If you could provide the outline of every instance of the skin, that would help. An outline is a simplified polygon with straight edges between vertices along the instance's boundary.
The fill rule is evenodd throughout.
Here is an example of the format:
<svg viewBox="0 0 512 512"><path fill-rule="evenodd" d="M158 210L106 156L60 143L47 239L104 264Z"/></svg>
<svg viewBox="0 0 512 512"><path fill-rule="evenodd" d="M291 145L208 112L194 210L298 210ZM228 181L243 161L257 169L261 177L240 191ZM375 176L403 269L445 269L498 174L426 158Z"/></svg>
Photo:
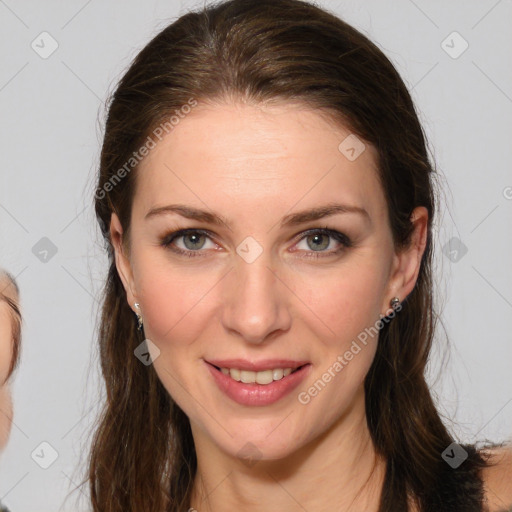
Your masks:
<svg viewBox="0 0 512 512"><path fill-rule="evenodd" d="M12 424L13 410L13 406L9 384L6 380L12 357L12 323L9 305L4 301L0 301L0 450L4 450L9 438ZM0 289L5 295L14 300L17 300L17 295L14 288L6 278L0 275Z"/></svg>
<svg viewBox="0 0 512 512"><path fill-rule="evenodd" d="M482 452L489 454L492 464L493 465L483 470L484 491L485 493L487 510L501 512L512 512L512 443L503 447L486 450Z"/></svg>
<svg viewBox="0 0 512 512"><path fill-rule="evenodd" d="M139 168L132 217L130 247L123 247L123 229L116 214L112 214L111 231L117 266L131 309L137 301L144 320L144 333L161 351L153 365L165 388L189 417L199 463L191 505L196 511L326 510L357 510L376 511L384 474L384 463L376 455L366 425L363 382L376 352L377 337L369 338L368 344L305 406L296 399L299 392L308 389L347 350L357 335L390 312L389 301L396 296L403 300L414 288L426 242L427 210L419 206L411 216L415 226L411 248L399 254L394 251L384 196L375 172L376 152L371 145L354 161L349 161L337 147L351 131L332 123L308 107L290 103L269 107L232 103L197 107L152 149ZM203 360L231 357L253 360L283 357L311 361L310 374L299 388L272 405L260 407L241 406L224 395L213 382ZM280 229L282 216L334 201L357 205L367 209L370 222L355 214L339 214L298 226ZM143 219L151 208L174 203L185 204L224 215L230 221L230 229L169 214ZM159 244L172 232L184 228L207 229L212 235L195 242L189 237L174 239L173 246L204 254L193 258L178 255ZM336 255L331 253L341 245L333 238L321 238L319 249L304 233L307 229L327 227L348 235L355 245ZM251 264L236 254L236 247L249 235L261 245L263 253ZM258 460L250 467L238 452L249 441L258 449ZM317 260L299 256L322 253Z"/></svg>

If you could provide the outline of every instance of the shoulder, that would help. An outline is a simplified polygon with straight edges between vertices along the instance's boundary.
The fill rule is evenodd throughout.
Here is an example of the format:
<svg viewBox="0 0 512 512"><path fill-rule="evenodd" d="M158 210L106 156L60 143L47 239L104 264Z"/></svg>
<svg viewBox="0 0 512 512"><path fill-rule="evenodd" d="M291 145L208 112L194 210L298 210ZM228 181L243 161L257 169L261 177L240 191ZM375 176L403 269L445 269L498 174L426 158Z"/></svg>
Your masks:
<svg viewBox="0 0 512 512"><path fill-rule="evenodd" d="M483 483L485 504L484 509L487 512L512 512L512 444L508 444L501 446L486 447L479 451L480 455L490 463L490 466L483 469L481 474Z"/></svg>

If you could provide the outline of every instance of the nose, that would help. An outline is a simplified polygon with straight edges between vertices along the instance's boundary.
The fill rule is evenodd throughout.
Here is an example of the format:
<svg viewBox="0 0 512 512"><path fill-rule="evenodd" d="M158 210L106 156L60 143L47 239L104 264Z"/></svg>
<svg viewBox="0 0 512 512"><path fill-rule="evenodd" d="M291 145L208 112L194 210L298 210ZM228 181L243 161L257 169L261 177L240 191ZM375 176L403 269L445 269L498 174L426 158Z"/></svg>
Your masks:
<svg viewBox="0 0 512 512"><path fill-rule="evenodd" d="M225 328L229 331L236 334L248 343L255 344L261 344L275 337L278 332L289 330L291 323L291 317L289 309L289 301L291 292L272 268L270 261L263 252L254 262L248 263L241 258L236 259L235 266L225 280L222 292L225 301L223 305L222 320Z"/></svg>

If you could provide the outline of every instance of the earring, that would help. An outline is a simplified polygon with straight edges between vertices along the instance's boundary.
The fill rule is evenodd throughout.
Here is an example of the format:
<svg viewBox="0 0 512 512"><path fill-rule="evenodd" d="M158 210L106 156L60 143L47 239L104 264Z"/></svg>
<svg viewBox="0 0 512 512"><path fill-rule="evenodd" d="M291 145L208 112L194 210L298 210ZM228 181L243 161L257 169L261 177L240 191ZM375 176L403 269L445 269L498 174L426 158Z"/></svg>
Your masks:
<svg viewBox="0 0 512 512"><path fill-rule="evenodd" d="M137 328L139 331L141 330L143 325L143 321L142 316L138 313L136 313L138 324L137 323ZM140 306L139 303L135 302L134 304L135 308L136 308L140 310Z"/></svg>
<svg viewBox="0 0 512 512"><path fill-rule="evenodd" d="M398 297L394 297L394 298L390 300L390 305L393 310L400 304L400 301Z"/></svg>

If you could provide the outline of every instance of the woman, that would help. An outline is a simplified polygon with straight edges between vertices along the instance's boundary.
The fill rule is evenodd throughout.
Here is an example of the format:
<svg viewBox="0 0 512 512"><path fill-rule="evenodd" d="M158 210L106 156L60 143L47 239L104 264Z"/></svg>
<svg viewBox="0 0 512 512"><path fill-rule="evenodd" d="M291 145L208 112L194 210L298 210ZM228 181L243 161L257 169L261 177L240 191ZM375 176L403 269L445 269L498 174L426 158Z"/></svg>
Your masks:
<svg viewBox="0 0 512 512"><path fill-rule="evenodd" d="M94 437L90 459L89 478L93 511L260 511L497 511L512 506L510 455L502 449L478 450L475 446L458 445L441 420L424 377L435 328L432 264L432 223L436 212L435 173L427 154L425 138L408 91L390 61L365 36L335 16L300 0L230 0L183 16L156 36L139 54L118 85L109 106L94 205L110 259L99 334L100 354L108 398Z"/></svg>
<svg viewBox="0 0 512 512"><path fill-rule="evenodd" d="M21 316L19 306L19 289L13 276L0 268L0 451L4 449L8 441L11 429L13 413L12 400L9 385L10 379L19 362L21 338ZM0 512L8 512L7 508L0 503Z"/></svg>

